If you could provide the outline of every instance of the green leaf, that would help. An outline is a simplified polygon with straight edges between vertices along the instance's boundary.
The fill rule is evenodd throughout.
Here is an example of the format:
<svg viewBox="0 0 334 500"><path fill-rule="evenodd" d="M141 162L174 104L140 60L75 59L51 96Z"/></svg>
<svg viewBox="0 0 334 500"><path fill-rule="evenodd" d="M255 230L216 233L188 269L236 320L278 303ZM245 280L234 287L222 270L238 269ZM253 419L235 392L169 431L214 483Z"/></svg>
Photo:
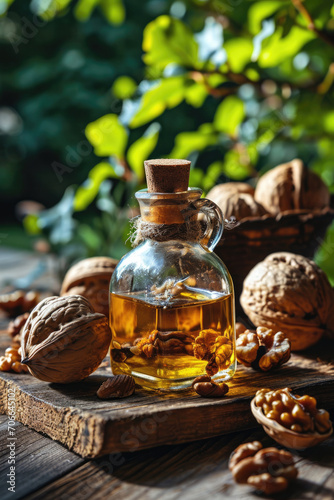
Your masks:
<svg viewBox="0 0 334 500"><path fill-rule="evenodd" d="M113 94L118 98L124 100L122 99L127 99L131 97L134 93L137 87L137 85L135 81L131 78L127 76L119 76L114 82L111 89Z"/></svg>
<svg viewBox="0 0 334 500"><path fill-rule="evenodd" d="M103 181L109 178L119 178L119 176L117 175L113 166L107 162L101 162L92 168L89 174L88 178L83 185L78 188L75 194L74 199L74 211L80 211L85 210L95 198Z"/></svg>
<svg viewBox="0 0 334 500"><path fill-rule="evenodd" d="M194 82L194 83L185 89L185 98L186 102L194 107L198 108L202 106L205 100L208 95L208 91L204 84Z"/></svg>
<svg viewBox="0 0 334 500"><path fill-rule="evenodd" d="M203 183L203 187L206 192L210 190L217 182L218 177L224 172L224 163L221 161L214 161L208 168L206 174L205 179Z"/></svg>
<svg viewBox="0 0 334 500"><path fill-rule="evenodd" d="M186 90L184 83L184 76L177 76L161 80L152 88L145 93L142 98L141 104L138 110L134 115L130 123L130 127L137 127L149 122L162 114L166 108L172 108L178 105L184 99Z"/></svg>
<svg viewBox="0 0 334 500"><path fill-rule="evenodd" d="M224 43L224 47L226 52L229 66L233 72L240 73L251 60L251 58L253 51L253 46L252 41L245 38L232 38Z"/></svg>
<svg viewBox="0 0 334 500"><path fill-rule="evenodd" d="M28 214L28 215L24 217L23 222L24 229L26 230L28 234L34 235L41 234L41 229L39 225L39 219L37 215L35 214Z"/></svg>
<svg viewBox="0 0 334 500"><path fill-rule="evenodd" d="M74 13L77 19L81 21L86 21L91 15L96 6L99 4L99 0L79 0L74 9Z"/></svg>
<svg viewBox="0 0 334 500"><path fill-rule="evenodd" d="M197 67L198 63L198 46L190 29L178 19L164 15L157 18L146 26L143 37L143 50L147 53L143 56L144 62L148 65L153 65L163 70L168 64L173 63L183 66L190 67Z"/></svg>
<svg viewBox="0 0 334 500"><path fill-rule="evenodd" d="M244 104L242 100L235 96L227 96L223 101L218 107L214 117L214 125L217 131L223 132L232 136L236 136L239 126L243 120L245 116Z"/></svg>
<svg viewBox="0 0 334 500"><path fill-rule="evenodd" d="M118 25L123 23L125 19L125 9L122 0L101 0L100 3L101 8L106 18L111 24Z"/></svg>
<svg viewBox="0 0 334 500"><path fill-rule="evenodd" d="M217 135L213 129L212 124L204 124L199 127L198 131L190 132L183 132L177 135L175 139L175 145L169 157L180 158L184 158L188 157L191 152L200 151L211 145L216 144L217 140Z"/></svg>
<svg viewBox="0 0 334 500"><path fill-rule="evenodd" d="M244 164L241 157L240 153L236 150L230 150L225 154L224 161L224 167L223 172L224 170L225 175L234 180L243 180L247 178L250 174L250 170L249 166Z"/></svg>
<svg viewBox="0 0 334 500"><path fill-rule="evenodd" d="M203 183L204 177L204 173L201 169L197 168L193 168L190 170L189 181L189 185L193 187L199 187L201 188Z"/></svg>
<svg viewBox="0 0 334 500"><path fill-rule="evenodd" d="M333 133L334 131L334 111L329 111L329 112L325 114L323 120L323 124L324 130L330 133Z"/></svg>
<svg viewBox="0 0 334 500"><path fill-rule="evenodd" d="M294 57L303 48L306 43L315 38L315 34L302 28L295 26L290 30L289 34L282 38L283 32L283 27L278 27L274 33L267 39L263 43L261 52L258 61L260 66L264 68L269 67L274 67L285 61L290 57Z"/></svg>
<svg viewBox="0 0 334 500"><path fill-rule="evenodd" d="M130 165L132 169L136 174L140 182L144 182L144 160L148 158L154 149L157 143L161 126L157 123L153 123L145 132L144 135L135 142L130 146L127 154L127 158Z"/></svg>
<svg viewBox="0 0 334 500"><path fill-rule="evenodd" d="M124 156L125 147L127 143L128 135L127 131L119 121L117 115L113 114L107 114L95 121L88 124L85 130L86 136L87 138L94 147L94 151L97 156L109 156L114 155L120 158Z"/></svg>
<svg viewBox="0 0 334 500"><path fill-rule="evenodd" d="M259 1L254 3L250 8L248 12L248 23L250 32L255 35L261 31L262 27L262 22L266 19L273 15L278 9L290 2L282 0L267 0L265 1Z"/></svg>
<svg viewBox="0 0 334 500"><path fill-rule="evenodd" d="M94 251L94 252L98 252L99 248L100 248L102 243L100 235L93 229L90 226L86 224L80 224L77 229L79 238L81 238L84 242L88 249L90 249Z"/></svg>

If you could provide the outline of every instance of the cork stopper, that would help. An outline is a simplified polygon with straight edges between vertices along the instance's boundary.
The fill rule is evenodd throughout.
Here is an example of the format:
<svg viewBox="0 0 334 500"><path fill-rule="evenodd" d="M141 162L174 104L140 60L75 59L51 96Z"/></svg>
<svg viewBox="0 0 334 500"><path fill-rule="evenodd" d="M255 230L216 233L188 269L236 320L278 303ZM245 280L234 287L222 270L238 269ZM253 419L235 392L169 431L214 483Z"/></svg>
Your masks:
<svg viewBox="0 0 334 500"><path fill-rule="evenodd" d="M154 159L150 160L144 161L148 192L161 193L174 193L188 190L190 167L191 162L183 159Z"/></svg>

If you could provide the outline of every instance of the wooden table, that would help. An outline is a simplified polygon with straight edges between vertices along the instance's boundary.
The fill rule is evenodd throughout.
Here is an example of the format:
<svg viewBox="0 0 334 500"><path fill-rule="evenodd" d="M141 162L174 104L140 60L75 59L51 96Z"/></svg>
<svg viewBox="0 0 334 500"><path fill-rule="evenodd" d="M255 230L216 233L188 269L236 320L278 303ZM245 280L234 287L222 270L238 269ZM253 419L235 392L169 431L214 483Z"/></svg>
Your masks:
<svg viewBox="0 0 334 500"><path fill-rule="evenodd" d="M151 449L129 453L110 454L94 460L86 460L71 452L60 444L16 422L15 426L16 448L16 493L10 492L6 483L9 470L8 457L8 417L0 414L0 499L34 499L53 500L87 499L147 500L186 500L235 498L239 500L247 499L270 498L259 494L247 486L240 486L235 484L228 469L228 459L231 452L241 443L253 440L261 440L264 446L273 445L273 441L266 436L259 426L254 429L181 445L162 446ZM315 448L294 453L300 476L288 490L275 498L301 500L314 499L329 500L334 498L334 437ZM0 253L0 274L1 272L1 251ZM6 326L4 321L0 327Z"/></svg>

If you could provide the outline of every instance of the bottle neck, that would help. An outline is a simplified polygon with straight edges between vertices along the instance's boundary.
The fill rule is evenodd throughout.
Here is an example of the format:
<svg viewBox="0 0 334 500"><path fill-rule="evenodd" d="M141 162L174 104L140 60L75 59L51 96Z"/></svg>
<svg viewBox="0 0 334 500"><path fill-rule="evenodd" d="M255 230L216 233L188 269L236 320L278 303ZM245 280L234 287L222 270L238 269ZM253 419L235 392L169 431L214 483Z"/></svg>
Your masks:
<svg viewBox="0 0 334 500"><path fill-rule="evenodd" d="M190 188L188 191L176 193L150 193L146 190L142 190L136 193L136 197L140 205L141 219L143 223L164 225L181 224L189 223L189 220L196 220L200 211L189 208L192 203L201 197L202 191L199 189Z"/></svg>

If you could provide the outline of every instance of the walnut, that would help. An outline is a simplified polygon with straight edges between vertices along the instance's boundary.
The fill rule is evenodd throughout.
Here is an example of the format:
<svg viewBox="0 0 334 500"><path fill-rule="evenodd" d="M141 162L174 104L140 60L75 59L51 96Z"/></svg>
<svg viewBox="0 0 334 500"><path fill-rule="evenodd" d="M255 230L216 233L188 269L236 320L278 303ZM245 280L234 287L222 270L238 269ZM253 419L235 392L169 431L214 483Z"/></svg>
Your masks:
<svg viewBox="0 0 334 500"><path fill-rule="evenodd" d="M213 347L214 360L220 370L224 369L228 367L230 363L230 358L232 354L232 348L231 344L228 339L224 336L218 336L215 343Z"/></svg>
<svg viewBox="0 0 334 500"><path fill-rule="evenodd" d="M29 368L20 362L21 358L21 349L18 347L20 346L14 347L13 346L6 349L5 355L0 357L0 371L8 372L9 371L13 371L17 373L23 373L21 372L27 373Z"/></svg>
<svg viewBox="0 0 334 500"><path fill-rule="evenodd" d="M63 281L60 296L73 295L81 295L87 298L92 305L95 311L103 314L109 317L109 287L110 279L118 261L108 257L93 257L79 261L69 269Z"/></svg>
<svg viewBox="0 0 334 500"><path fill-rule="evenodd" d="M104 382L100 387L97 392L97 396L101 399L122 398L127 397L133 394L135 390L135 382L132 376L126 375L115 375Z"/></svg>
<svg viewBox="0 0 334 500"><path fill-rule="evenodd" d="M181 331L161 332L155 329L148 337L144 337L135 340L135 345L130 349L133 355L138 355L142 354L149 358L159 355L165 356L183 354L193 355L193 348L192 346L193 338Z"/></svg>
<svg viewBox="0 0 334 500"><path fill-rule="evenodd" d="M232 453L229 463L229 467L233 476L235 481L240 484L248 484L269 495L282 491L288 487L290 481L296 478L298 474L298 470L296 469L292 455L288 451L282 450L273 447L262 449L261 442L255 441L256 442L242 444Z"/></svg>
<svg viewBox="0 0 334 500"><path fill-rule="evenodd" d="M247 330L246 326L242 323L240 322L238 322L235 324L236 336L237 337L242 333L243 333Z"/></svg>
<svg viewBox="0 0 334 500"><path fill-rule="evenodd" d="M253 187L247 183L239 182L226 182L228 183L223 183L215 186L208 192L206 197L214 202L219 205L219 203L232 193L240 193L238 194L244 193L253 196L255 191Z"/></svg>
<svg viewBox="0 0 334 500"><path fill-rule="evenodd" d="M285 252L278 252L270 255L251 270L244 282L243 290L240 301L245 312L253 323L257 326L263 326L276 330L282 330L290 340L292 350L302 350L316 343L322 336L330 321L330 316L333 305L333 292L325 273L311 260L305 257Z"/></svg>
<svg viewBox="0 0 334 500"><path fill-rule="evenodd" d="M200 376L195 378L192 383L192 387L194 390L194 385L198 383L207 382L211 382L211 377L207 375L202 375Z"/></svg>
<svg viewBox="0 0 334 500"><path fill-rule="evenodd" d="M0 295L0 309L7 313L10 316L16 316L32 310L37 304L39 300L39 295L37 292L33 291L26 292L22 291L17 291L6 294Z"/></svg>
<svg viewBox="0 0 334 500"><path fill-rule="evenodd" d="M261 177L256 186L254 197L257 202L261 203L268 212L274 215L287 211L304 209L315 210L324 208L330 205L330 195L329 190L317 174L308 170L300 159L295 159L290 162L278 166L270 170Z"/></svg>
<svg viewBox="0 0 334 500"><path fill-rule="evenodd" d="M194 356L198 359L205 360L209 361L210 360L215 349L214 348L217 338L220 336L218 332L212 329L208 329L206 330L202 330L199 335L195 338L195 342L193 344Z"/></svg>
<svg viewBox="0 0 334 500"><path fill-rule="evenodd" d="M111 339L111 333L106 317L99 313L95 313L91 305L86 298L78 295L62 297L49 297L40 302L30 314L22 333L21 347L22 353L22 362L28 366L30 373L41 380L58 383L67 383L81 380L96 370L107 353Z"/></svg>
<svg viewBox="0 0 334 500"><path fill-rule="evenodd" d="M250 367L257 357L259 346L259 340L257 334L246 329L244 333L240 334L236 341L236 350L237 360L244 365Z"/></svg>
<svg viewBox="0 0 334 500"><path fill-rule="evenodd" d="M206 367L206 371L209 376L213 376L221 370L229 366L232 353L232 348L231 341L224 336L223 336L218 332L212 329L201 330L200 335L195 338L195 341L192 346L194 356L198 359L209 361Z"/></svg>
<svg viewBox="0 0 334 500"><path fill-rule="evenodd" d="M266 214L267 212L261 204L254 200L253 195L246 193L239 193L235 191L228 192L220 193L216 199L212 194L210 199L218 205L222 211L225 218L229 219L234 216L238 221L242 219L253 217L259 217Z"/></svg>
<svg viewBox="0 0 334 500"><path fill-rule="evenodd" d="M236 341L236 353L238 361L246 366L263 371L268 371L274 368L277 368L289 360L290 358L291 345L289 340L284 333L280 332L275 333L270 329L263 327L258 327L255 333L248 330L239 336Z"/></svg>
<svg viewBox="0 0 334 500"><path fill-rule="evenodd" d="M292 394L290 388L286 388L277 390L263 389L256 392L255 401L256 406L261 408L266 417L277 422L281 425L297 433L319 432L320 434L328 432L332 427L328 412L324 410L318 410L316 399L307 395L301 396Z"/></svg>
<svg viewBox="0 0 334 500"><path fill-rule="evenodd" d="M199 381L193 384L193 388L196 393L203 397L211 398L216 397L221 397L225 395L229 391L229 387L225 382L218 384L212 381Z"/></svg>
<svg viewBox="0 0 334 500"><path fill-rule="evenodd" d="M23 314L18 316L13 320L9 323L7 331L9 336L14 337L20 335L21 331L23 328L29 316L29 312L28 314L27 312Z"/></svg>
<svg viewBox="0 0 334 500"><path fill-rule="evenodd" d="M245 443L237 447L232 453L229 460L229 469L233 471L234 466L242 460L251 456L254 456L257 452L258 451L263 448L262 444L258 441L255 441L251 442Z"/></svg>

